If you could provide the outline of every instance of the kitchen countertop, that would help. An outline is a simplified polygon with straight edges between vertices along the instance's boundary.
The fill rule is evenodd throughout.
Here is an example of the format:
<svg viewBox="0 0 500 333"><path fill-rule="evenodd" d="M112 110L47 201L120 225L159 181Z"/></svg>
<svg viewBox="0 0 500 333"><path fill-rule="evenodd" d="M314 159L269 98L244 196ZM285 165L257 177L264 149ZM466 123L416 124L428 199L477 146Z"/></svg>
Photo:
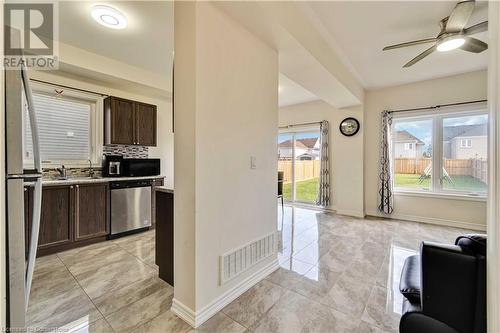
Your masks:
<svg viewBox="0 0 500 333"><path fill-rule="evenodd" d="M76 184L99 183L117 181L139 180L146 179L161 179L166 177L158 174L158 176L131 177L99 177L95 178L85 177L69 177L66 179L42 179L42 186L70 185ZM25 182L24 185L27 186L33 186L35 182Z"/></svg>
<svg viewBox="0 0 500 333"><path fill-rule="evenodd" d="M174 191L174 190L165 186L156 186L155 189L157 191L168 193L172 193L173 195Z"/></svg>

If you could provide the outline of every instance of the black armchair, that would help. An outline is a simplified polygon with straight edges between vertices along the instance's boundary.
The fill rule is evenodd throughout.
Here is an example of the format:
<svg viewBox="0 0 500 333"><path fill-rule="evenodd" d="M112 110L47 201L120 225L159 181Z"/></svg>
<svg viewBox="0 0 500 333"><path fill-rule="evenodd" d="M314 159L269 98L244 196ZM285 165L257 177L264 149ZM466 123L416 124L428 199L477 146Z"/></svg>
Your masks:
<svg viewBox="0 0 500 333"><path fill-rule="evenodd" d="M400 333L418 333L422 332L445 333L479 333L486 332L486 235L466 235L457 238L455 245L447 245L429 242L423 242L421 246L420 255L412 256L406 259L403 269L400 284L400 289L405 299L403 303L403 313L400 323Z"/></svg>

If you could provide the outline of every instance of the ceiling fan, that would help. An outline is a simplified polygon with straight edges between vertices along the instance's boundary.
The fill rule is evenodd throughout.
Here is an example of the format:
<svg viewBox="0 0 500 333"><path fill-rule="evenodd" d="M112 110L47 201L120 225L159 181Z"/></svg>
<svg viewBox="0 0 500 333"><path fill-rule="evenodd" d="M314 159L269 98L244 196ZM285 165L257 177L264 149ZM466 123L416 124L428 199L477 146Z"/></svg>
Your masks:
<svg viewBox="0 0 500 333"><path fill-rule="evenodd" d="M435 44L424 51L408 62L403 67L408 68L437 50L443 52L453 50L459 48L465 51L476 53L480 53L488 48L489 45L480 40L469 36L488 30L488 20L466 28L465 27L474 10L475 4L475 0L459 1L450 15L444 18L440 22L441 32L434 38L430 38L397 44L384 47L382 51L429 43Z"/></svg>

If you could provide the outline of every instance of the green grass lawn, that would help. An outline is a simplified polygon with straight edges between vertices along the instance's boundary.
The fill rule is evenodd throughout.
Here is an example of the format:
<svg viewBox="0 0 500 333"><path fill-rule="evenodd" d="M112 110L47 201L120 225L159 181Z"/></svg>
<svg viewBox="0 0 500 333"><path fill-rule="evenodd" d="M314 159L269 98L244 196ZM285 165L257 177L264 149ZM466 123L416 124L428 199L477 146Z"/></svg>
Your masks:
<svg viewBox="0 0 500 333"><path fill-rule="evenodd" d="M316 201L319 184L319 178L315 178L309 180L296 182L296 201L306 202L310 202L315 203ZM283 187L283 192L285 200L291 200L292 198L291 187L291 183L286 183Z"/></svg>
<svg viewBox="0 0 500 333"><path fill-rule="evenodd" d="M453 183L450 183L446 181L443 184L444 189L476 192L483 191L487 191L487 185L484 183L470 176L451 176ZM394 187L410 189L424 189L428 190L430 187L430 178L425 179L423 182L419 183L419 179L420 175L416 174L396 174Z"/></svg>

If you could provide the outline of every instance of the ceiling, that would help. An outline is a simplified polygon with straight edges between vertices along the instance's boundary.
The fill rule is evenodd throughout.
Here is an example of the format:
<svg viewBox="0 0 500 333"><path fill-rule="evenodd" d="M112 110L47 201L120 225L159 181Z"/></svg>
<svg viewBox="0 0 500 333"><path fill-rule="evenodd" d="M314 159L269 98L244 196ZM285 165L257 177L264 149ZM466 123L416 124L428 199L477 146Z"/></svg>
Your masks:
<svg viewBox="0 0 500 333"><path fill-rule="evenodd" d="M446 53L437 52L409 68L403 69L402 65L430 46L423 45L383 52L382 48L387 45L436 36L439 31L438 21L450 13L456 2L446 1L396 1L378 2L341 1L319 2L263 3L254 7L255 11L247 21L260 17L261 21L251 24L245 23L247 27L268 26L273 22L281 22L279 29L291 31L286 37L287 43L281 41L274 44L280 53L280 70L284 75L280 75L279 104L283 106L315 100L330 91L339 91L319 74L341 63L365 89L369 89L402 84L483 69L487 66L487 50L479 55L457 50ZM111 1L107 3L82 1L61 1L59 5L59 37L61 42L168 78L172 76L173 46L173 3L169 1ZM96 4L107 4L121 11L128 18L129 26L122 30L107 29L90 18L90 8ZM468 26L487 19L487 2L478 2ZM309 26L308 35L301 35L308 21L329 48L324 47L313 49L317 44L307 44L315 39ZM301 30L293 32L293 25L286 27L287 16L292 13L302 15L300 24ZM249 3L229 2L246 14L251 8ZM261 28L259 36L265 40L267 35L277 34L269 28ZM300 52L304 53L311 52L307 62L297 60ZM474 36L487 42L487 32ZM328 90L315 89L314 82ZM232 15L243 23L243 15L236 16ZM307 69L306 73L295 73L299 69ZM290 40L298 45L292 49ZM314 60L317 71L312 71ZM298 25L296 16L293 22Z"/></svg>
<svg viewBox="0 0 500 333"><path fill-rule="evenodd" d="M383 2L333 1L331 2L312 2L308 4L320 24L327 31L330 45L335 45L338 52L342 54L365 88L369 89L401 84L441 77L487 68L487 51L477 54L456 50L444 53L436 52L409 68L401 68L405 63L432 45L427 44L383 52L382 48L388 45L436 36L439 32L439 21L450 14L456 3L452 1L391 1ZM487 20L487 2L479 1L467 26ZM487 32L473 36L487 42Z"/></svg>
<svg viewBox="0 0 500 333"><path fill-rule="evenodd" d="M297 104L303 103L311 101L318 100L319 98L301 86L290 79L286 76L280 73L279 78L279 107L282 107Z"/></svg>
<svg viewBox="0 0 500 333"><path fill-rule="evenodd" d="M90 52L95 53L158 74L171 76L173 56L173 2L169 1L111 1L107 3L103 2L71 1L60 1L59 6L59 35L60 41ZM127 17L128 27L122 30L109 29L99 24L90 17L90 9L96 4L109 5L117 9Z"/></svg>

